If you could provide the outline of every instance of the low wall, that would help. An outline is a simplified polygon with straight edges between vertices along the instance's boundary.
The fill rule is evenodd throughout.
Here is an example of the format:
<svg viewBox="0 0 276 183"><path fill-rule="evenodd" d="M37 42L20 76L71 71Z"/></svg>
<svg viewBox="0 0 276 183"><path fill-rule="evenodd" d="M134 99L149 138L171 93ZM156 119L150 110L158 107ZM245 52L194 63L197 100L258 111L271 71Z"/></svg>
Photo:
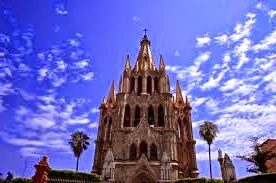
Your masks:
<svg viewBox="0 0 276 183"><path fill-rule="evenodd" d="M248 177L243 178L238 180L238 183L276 183L276 173L269 173L265 174L261 174Z"/></svg>

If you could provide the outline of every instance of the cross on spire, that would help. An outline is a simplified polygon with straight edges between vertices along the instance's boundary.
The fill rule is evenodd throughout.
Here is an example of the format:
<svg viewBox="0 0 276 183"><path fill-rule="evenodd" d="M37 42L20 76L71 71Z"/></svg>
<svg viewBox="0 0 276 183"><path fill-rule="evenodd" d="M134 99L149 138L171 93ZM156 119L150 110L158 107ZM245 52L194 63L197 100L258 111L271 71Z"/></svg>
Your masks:
<svg viewBox="0 0 276 183"><path fill-rule="evenodd" d="M147 31L148 31L146 28L143 30L145 35L147 35Z"/></svg>

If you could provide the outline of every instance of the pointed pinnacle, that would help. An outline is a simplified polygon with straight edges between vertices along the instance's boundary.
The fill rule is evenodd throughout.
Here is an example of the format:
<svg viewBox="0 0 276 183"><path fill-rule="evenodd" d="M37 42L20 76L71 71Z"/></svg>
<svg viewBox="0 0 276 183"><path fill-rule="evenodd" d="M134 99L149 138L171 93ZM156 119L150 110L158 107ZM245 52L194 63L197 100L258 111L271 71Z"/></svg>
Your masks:
<svg viewBox="0 0 276 183"><path fill-rule="evenodd" d="M104 96L101 103L104 104L106 103L106 99L105 96Z"/></svg>
<svg viewBox="0 0 276 183"><path fill-rule="evenodd" d="M126 57L125 70L131 70L130 59L128 54Z"/></svg>
<svg viewBox="0 0 276 183"><path fill-rule="evenodd" d="M162 54L160 55L160 59L159 70L161 71L165 71L165 66Z"/></svg>
<svg viewBox="0 0 276 183"><path fill-rule="evenodd" d="M182 93L182 91L180 87L179 81L177 79L176 90L176 104L178 105L179 104L183 104L184 103Z"/></svg>
<svg viewBox="0 0 276 183"><path fill-rule="evenodd" d="M119 90L122 94L123 90L123 79L121 74L119 82Z"/></svg>
<svg viewBox="0 0 276 183"><path fill-rule="evenodd" d="M114 103L115 101L115 91L114 80L113 80L111 85L108 98L108 102L110 103Z"/></svg>

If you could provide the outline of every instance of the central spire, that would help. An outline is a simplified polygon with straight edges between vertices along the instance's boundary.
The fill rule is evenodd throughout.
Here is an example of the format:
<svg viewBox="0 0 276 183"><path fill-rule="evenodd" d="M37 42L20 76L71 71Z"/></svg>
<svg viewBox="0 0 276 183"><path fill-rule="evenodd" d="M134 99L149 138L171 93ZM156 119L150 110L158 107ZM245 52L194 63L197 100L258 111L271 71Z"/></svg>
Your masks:
<svg viewBox="0 0 276 183"><path fill-rule="evenodd" d="M145 71L152 70L156 70L156 68L153 59L152 54L150 48L151 43L148 38L146 33L147 29L144 29L145 33L142 40L141 40L140 44L140 48L137 60L135 66L135 70L138 71L144 70Z"/></svg>

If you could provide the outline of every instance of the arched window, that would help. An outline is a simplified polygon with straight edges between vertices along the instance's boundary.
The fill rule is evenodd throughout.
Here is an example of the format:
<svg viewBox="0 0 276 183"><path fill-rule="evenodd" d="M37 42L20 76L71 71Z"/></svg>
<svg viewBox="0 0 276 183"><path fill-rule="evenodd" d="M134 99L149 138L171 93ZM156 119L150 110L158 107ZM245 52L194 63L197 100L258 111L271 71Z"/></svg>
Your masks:
<svg viewBox="0 0 276 183"><path fill-rule="evenodd" d="M137 153L136 146L133 142L130 147L130 160L136 160L137 156Z"/></svg>
<svg viewBox="0 0 276 183"><path fill-rule="evenodd" d="M178 138L181 138L182 134L182 128L180 127L182 127L180 118L178 119L177 128L177 132Z"/></svg>
<svg viewBox="0 0 276 183"><path fill-rule="evenodd" d="M150 149L150 160L157 160L157 148L155 144L153 144L155 143L151 144Z"/></svg>
<svg viewBox="0 0 276 183"><path fill-rule="evenodd" d="M112 138L112 132L111 134L112 128L112 118L110 118L106 129L105 139L107 140L111 140Z"/></svg>
<svg viewBox="0 0 276 183"><path fill-rule="evenodd" d="M147 78L147 93L151 95L152 93L152 79L149 75Z"/></svg>
<svg viewBox="0 0 276 183"><path fill-rule="evenodd" d="M148 122L150 126L153 125L154 125L154 112L153 107L151 104L148 109Z"/></svg>
<svg viewBox="0 0 276 183"><path fill-rule="evenodd" d="M140 144L140 156L143 154L145 154L146 158L147 156L147 143L144 141L143 140Z"/></svg>
<svg viewBox="0 0 276 183"><path fill-rule="evenodd" d="M164 110L162 105L159 105L158 110L158 126L164 126Z"/></svg>
<svg viewBox="0 0 276 183"><path fill-rule="evenodd" d="M160 89L159 91L159 81L158 77L155 77L154 80L154 88L157 93L159 93Z"/></svg>
<svg viewBox="0 0 276 183"><path fill-rule="evenodd" d="M137 126L139 124L140 120L140 108L141 107L137 106L135 108L135 113L134 126Z"/></svg>
<svg viewBox="0 0 276 183"><path fill-rule="evenodd" d="M142 78L140 75L138 78L138 84L137 93L139 96L142 92Z"/></svg>
<svg viewBox="0 0 276 183"><path fill-rule="evenodd" d="M107 117L105 117L103 121L102 127L103 131L102 129L101 132L100 131L101 135L101 136L104 140L106 137L107 123Z"/></svg>
<svg viewBox="0 0 276 183"><path fill-rule="evenodd" d="M132 93L135 89L135 78L133 77L131 77L130 86L130 93Z"/></svg>
<svg viewBox="0 0 276 183"><path fill-rule="evenodd" d="M124 127L129 127L130 125L130 107L128 104L125 106L124 121Z"/></svg>

